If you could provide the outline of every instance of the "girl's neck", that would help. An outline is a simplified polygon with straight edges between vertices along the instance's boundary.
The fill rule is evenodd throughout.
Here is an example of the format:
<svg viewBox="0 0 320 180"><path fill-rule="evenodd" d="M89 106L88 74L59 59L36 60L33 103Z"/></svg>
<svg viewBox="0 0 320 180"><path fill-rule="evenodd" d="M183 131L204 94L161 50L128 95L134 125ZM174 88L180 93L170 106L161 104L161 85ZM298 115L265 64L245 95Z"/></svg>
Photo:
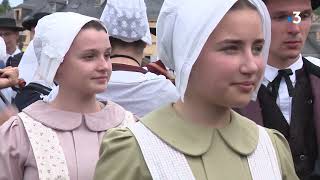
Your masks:
<svg viewBox="0 0 320 180"><path fill-rule="evenodd" d="M203 102L190 100L192 99L185 98L183 103L180 99L176 104L175 102L174 107L178 114L183 117L184 120L193 121L193 122L198 124L215 128L221 128L226 126L230 123L231 119L231 113L230 108L222 107L220 107L216 105L210 105Z"/></svg>
<svg viewBox="0 0 320 180"><path fill-rule="evenodd" d="M60 87L57 97L49 104L53 107L60 110L73 112L80 113L92 113L100 111L103 107L101 103L96 100L95 94L91 95L86 95L82 94L79 92L72 91L68 91L64 90Z"/></svg>

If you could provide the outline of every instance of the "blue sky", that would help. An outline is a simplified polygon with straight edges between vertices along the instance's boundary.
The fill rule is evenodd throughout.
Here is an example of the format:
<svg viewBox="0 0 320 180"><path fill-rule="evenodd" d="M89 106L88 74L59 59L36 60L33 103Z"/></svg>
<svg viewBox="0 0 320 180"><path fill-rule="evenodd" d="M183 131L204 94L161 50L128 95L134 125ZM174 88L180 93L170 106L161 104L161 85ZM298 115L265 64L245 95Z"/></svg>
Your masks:
<svg viewBox="0 0 320 180"><path fill-rule="evenodd" d="M13 7L18 5L22 3L24 1L22 0L9 0L11 6Z"/></svg>
<svg viewBox="0 0 320 180"><path fill-rule="evenodd" d="M11 7L14 7L22 3L24 1L22 0L9 0ZM3 1L1 0L0 0L1 3Z"/></svg>

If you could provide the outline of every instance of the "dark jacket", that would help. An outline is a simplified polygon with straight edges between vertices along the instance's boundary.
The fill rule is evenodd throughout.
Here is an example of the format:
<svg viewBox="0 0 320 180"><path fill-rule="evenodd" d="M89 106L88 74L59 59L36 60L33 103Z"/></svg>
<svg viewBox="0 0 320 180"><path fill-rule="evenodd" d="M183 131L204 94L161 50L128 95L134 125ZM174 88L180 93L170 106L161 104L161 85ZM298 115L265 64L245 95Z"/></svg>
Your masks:
<svg viewBox="0 0 320 180"><path fill-rule="evenodd" d="M316 179L320 178L320 68L309 61L303 57L303 61L304 67L308 73L309 79L310 80L313 97L313 120L316 132L316 136L318 151L318 159L317 157L314 173L316 177L314 178ZM259 100L255 101L251 101L245 108L239 110L239 108L237 111L244 116L245 116L254 121L259 125L263 125L263 118L260 106Z"/></svg>
<svg viewBox="0 0 320 180"><path fill-rule="evenodd" d="M6 66L18 67L19 64L23 55L23 52L19 53L15 55L12 57L10 56L7 61L6 64Z"/></svg>

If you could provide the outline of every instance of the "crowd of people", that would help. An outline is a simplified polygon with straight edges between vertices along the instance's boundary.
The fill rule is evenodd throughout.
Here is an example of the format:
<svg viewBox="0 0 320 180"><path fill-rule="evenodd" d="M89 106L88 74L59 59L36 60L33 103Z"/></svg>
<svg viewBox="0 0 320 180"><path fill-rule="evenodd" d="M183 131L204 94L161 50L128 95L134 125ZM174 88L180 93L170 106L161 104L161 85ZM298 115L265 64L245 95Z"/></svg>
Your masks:
<svg viewBox="0 0 320 180"><path fill-rule="evenodd" d="M72 12L38 13L23 22L20 28L12 18L0 18L0 180L33 180L37 179L92 180L212 180L216 179L231 180L316 180L320 178L320 59L302 56L301 52L311 27L312 11L320 6L320 0L239 0L235 1L207 0L164 0L158 18L156 28L158 61L143 66L144 49L152 43L145 0L108 0L100 19ZM17 46L19 32L25 29L31 30L32 40L22 53Z"/></svg>

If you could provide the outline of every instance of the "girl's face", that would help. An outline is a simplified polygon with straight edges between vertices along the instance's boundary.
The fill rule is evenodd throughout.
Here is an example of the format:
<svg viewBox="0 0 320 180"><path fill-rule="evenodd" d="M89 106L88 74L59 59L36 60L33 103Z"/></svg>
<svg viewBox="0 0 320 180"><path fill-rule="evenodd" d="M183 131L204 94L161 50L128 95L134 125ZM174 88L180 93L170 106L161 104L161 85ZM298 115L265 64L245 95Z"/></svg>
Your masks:
<svg viewBox="0 0 320 180"><path fill-rule="evenodd" d="M246 8L244 9L229 11L211 34L204 46L197 60L192 69L189 80L186 96L191 95L196 97L207 103L223 107L240 107L245 105L250 101L251 95L257 86L262 75L263 71L263 62L262 49L264 44L264 40L260 16L257 11Z"/></svg>
<svg viewBox="0 0 320 180"><path fill-rule="evenodd" d="M110 59L111 47L108 35L104 30L97 30L93 28L81 30L74 40L70 48L64 58L63 62L58 69L55 79L61 87L69 90L75 92L80 92L84 94L90 95L102 92L104 91L109 80L111 75L112 69L111 63Z"/></svg>

